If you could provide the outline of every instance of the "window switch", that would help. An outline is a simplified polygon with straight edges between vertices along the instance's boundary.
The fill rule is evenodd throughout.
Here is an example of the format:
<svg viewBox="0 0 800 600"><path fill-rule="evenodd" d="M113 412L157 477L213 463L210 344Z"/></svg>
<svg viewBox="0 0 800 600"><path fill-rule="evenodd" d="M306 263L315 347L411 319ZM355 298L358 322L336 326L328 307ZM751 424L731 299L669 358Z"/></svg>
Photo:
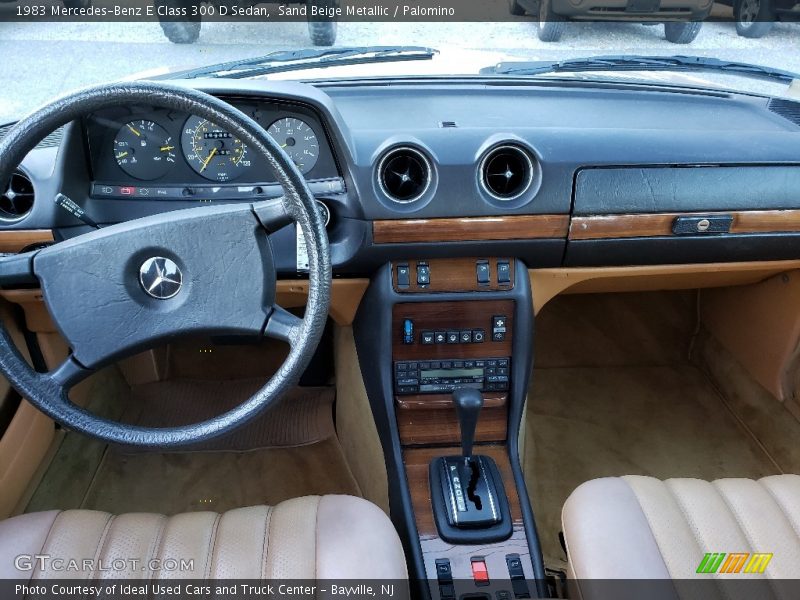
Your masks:
<svg viewBox="0 0 800 600"><path fill-rule="evenodd" d="M417 263L417 284L421 286L427 286L430 282L430 268L427 264L423 263Z"/></svg>
<svg viewBox="0 0 800 600"><path fill-rule="evenodd" d="M491 279L490 268L488 261L480 261L476 263L476 269L477 283L480 285L488 285Z"/></svg>
<svg viewBox="0 0 800 600"><path fill-rule="evenodd" d="M397 286L405 288L410 286L410 270L408 264L402 264L397 266L396 270L396 274Z"/></svg>
<svg viewBox="0 0 800 600"><path fill-rule="evenodd" d="M525 576L520 555L515 553L505 555L506 561L514 595L515 598L531 598Z"/></svg>
<svg viewBox="0 0 800 600"><path fill-rule="evenodd" d="M500 284L507 284L511 282L510 273L510 263L507 261L497 261L497 282Z"/></svg>

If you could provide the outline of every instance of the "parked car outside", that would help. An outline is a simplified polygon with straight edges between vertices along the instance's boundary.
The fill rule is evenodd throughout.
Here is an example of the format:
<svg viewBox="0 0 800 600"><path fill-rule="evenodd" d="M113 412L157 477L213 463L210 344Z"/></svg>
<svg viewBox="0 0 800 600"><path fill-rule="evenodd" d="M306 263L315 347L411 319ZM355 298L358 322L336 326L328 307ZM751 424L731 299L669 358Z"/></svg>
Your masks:
<svg viewBox="0 0 800 600"><path fill-rule="evenodd" d="M679 44L688 44L696 38L702 26L702 22L710 13L714 0L509 0L509 9L512 15L533 14L539 17L538 37L541 41L554 42L561 38L567 20L607 20L639 22L649 24L664 22L665 36L668 41Z"/></svg>

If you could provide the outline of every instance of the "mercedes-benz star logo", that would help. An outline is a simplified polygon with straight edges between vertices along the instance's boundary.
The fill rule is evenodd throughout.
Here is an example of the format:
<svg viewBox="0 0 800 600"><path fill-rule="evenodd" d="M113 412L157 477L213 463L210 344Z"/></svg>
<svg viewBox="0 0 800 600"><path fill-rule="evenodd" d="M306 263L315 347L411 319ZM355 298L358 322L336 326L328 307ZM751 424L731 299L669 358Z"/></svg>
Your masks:
<svg viewBox="0 0 800 600"><path fill-rule="evenodd" d="M139 276L141 284L146 293L155 298L165 300L173 297L179 293L182 285L182 274L176 263L168 258L160 257L153 257L148 259L141 265Z"/></svg>

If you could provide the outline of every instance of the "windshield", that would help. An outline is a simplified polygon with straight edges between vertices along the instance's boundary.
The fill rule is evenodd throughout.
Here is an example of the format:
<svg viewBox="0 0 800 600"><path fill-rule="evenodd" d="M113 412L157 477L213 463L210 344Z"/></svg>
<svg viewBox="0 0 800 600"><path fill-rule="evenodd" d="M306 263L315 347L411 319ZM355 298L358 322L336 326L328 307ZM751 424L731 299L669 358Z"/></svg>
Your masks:
<svg viewBox="0 0 800 600"><path fill-rule="evenodd" d="M470 0L440 6L456 6L453 17L445 9L422 16L403 14L410 6L394 3L335 2L330 0L308 0L308 4L252 4L244 0L222 0L200 4L190 0L155 0L154 4L129 0L64 0L48 3L44 15L33 14L30 4L0 0L0 38L3 91L0 97L0 122L5 123L75 88L119 79L169 77L179 73L201 76L253 78L258 77L305 80L405 76L450 76L522 77L619 80L699 87L718 87L766 95L785 96L800 95L790 79L753 78L740 71L722 69L620 68L609 63L608 68L539 70L535 73L514 70L514 63L552 63L603 56L687 56L711 58L800 73L800 27L774 12L747 16L740 7L716 3L695 14L705 21L657 21L654 14L643 13L628 22L586 22L595 12L581 13L569 0L544 0L545 6L535 0ZM240 64L233 72L204 67L231 62ZM351 8L375 8L375 14L347 15ZM324 17L326 8L341 11L338 17ZM408 47L417 48L417 57L402 56ZM120 8L132 10L129 16L113 17ZM381 13L378 8L391 12L399 6L399 15ZM607 0L606 12L620 3ZM297 58L286 60L286 51L296 52ZM248 66L248 59L267 57ZM383 53L369 51L374 46L382 47ZM593 0L594 10L605 2ZM512 68L491 69L500 63ZM687 0L687 5L698 5L698 0Z"/></svg>

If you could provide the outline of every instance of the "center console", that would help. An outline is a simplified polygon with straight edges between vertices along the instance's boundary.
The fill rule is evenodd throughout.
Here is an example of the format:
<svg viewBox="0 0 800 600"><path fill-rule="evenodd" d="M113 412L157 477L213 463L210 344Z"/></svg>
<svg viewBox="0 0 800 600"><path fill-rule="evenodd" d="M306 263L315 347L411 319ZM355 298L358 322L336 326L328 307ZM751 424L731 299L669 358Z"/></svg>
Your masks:
<svg viewBox="0 0 800 600"><path fill-rule="evenodd" d="M353 326L362 373L386 459L389 478L391 516L406 545L410 573L420 581L419 595L444 600L489 598L507 600L545 595L543 567L532 513L519 462L517 443L532 361L533 309L528 271L520 261L502 258L408 260L384 265L376 275L364 296Z"/></svg>

